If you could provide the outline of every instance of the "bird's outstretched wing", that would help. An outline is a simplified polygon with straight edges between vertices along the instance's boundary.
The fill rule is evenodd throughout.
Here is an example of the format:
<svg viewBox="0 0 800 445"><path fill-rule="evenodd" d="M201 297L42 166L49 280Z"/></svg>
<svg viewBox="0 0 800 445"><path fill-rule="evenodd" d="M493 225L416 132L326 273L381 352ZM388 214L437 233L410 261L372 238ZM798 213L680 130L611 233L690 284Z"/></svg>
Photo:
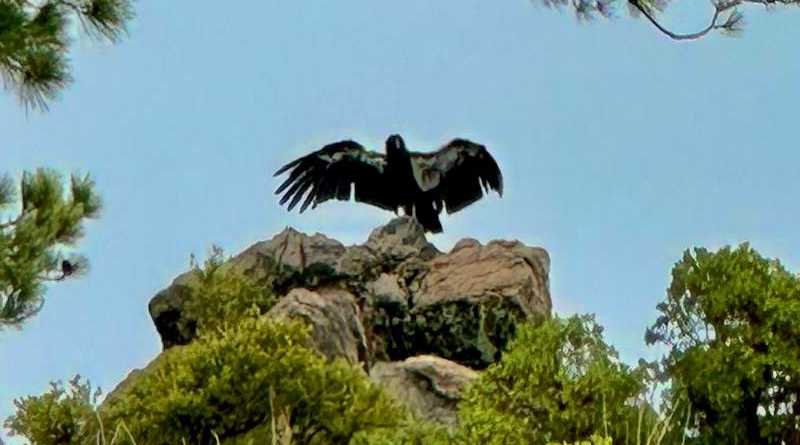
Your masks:
<svg viewBox="0 0 800 445"><path fill-rule="evenodd" d="M275 193L279 194L285 191L280 200L280 205L290 202L287 208L290 212L302 199L301 213L310 206L314 207L330 199L347 200L351 199L351 189L354 184L356 201L362 202L393 211L397 208L387 191L388 184L384 184L385 156L369 151L351 139L330 144L317 151L297 159L280 168L274 175L278 176L289 170L289 176L278 188Z"/></svg>
<svg viewBox="0 0 800 445"><path fill-rule="evenodd" d="M464 139L455 139L437 151L430 153L412 153L412 163L415 179L422 190L432 197L438 208L443 202L448 214L455 213L481 198L485 191L496 190L502 197L503 189L503 181L501 172L496 162L484 146Z"/></svg>

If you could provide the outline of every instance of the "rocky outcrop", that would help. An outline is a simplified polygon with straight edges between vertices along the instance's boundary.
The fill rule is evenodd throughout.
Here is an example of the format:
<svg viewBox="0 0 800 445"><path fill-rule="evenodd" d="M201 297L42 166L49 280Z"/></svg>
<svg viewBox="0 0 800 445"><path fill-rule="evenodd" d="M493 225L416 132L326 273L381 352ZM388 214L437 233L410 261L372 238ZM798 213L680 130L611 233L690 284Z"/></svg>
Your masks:
<svg viewBox="0 0 800 445"><path fill-rule="evenodd" d="M382 386L391 396L411 409L417 417L453 425L456 421L456 407L467 385L478 376L477 372L455 363L435 356L426 355L409 358L400 362L377 362L372 368L370 375L372 381Z"/></svg>
<svg viewBox="0 0 800 445"><path fill-rule="evenodd" d="M520 321L539 315L549 316L551 309L549 290L549 256L544 249L525 245L518 241L492 241L485 245L473 239L460 240L449 253L441 253L426 239L423 229L411 218L398 218L373 231L365 243L348 247L321 234L306 235L288 227L270 240L257 243L230 260L224 267L236 268L257 281L266 282L280 299L266 316L301 318L311 324L314 347L330 359L341 358L363 367L378 382L419 413L446 422L454 421L453 409L463 386L475 376L475 372L495 362ZM150 302L149 309L165 349L190 342L196 334L195 323L183 308L191 295L192 273L180 276Z"/></svg>
<svg viewBox="0 0 800 445"><path fill-rule="evenodd" d="M321 326L329 316L345 317L332 307L342 307L333 296L349 295L349 305L357 309L356 321L319 329L320 339L348 335L335 340L342 344L332 349L329 343L320 348L323 353L368 363L377 360L401 360L419 354L433 354L479 369L495 362L518 321L536 314L549 314L551 305L548 288L549 257L544 249L529 247L517 241L493 241L484 246L472 239L461 240L448 254L441 254L425 237L423 229L410 218L397 218L386 225L375 229L363 245L348 247L321 234L309 236L288 228L270 240L257 243L232 259L228 266L238 268L256 280L272 277L276 293L291 295L279 307L296 315L314 305L322 313L302 313L315 326ZM183 274L150 302L150 312L165 348L191 341L195 334L195 324L181 307L191 295L187 290L192 274ZM298 293L300 289L327 289L324 294ZM367 332L367 341L355 340L353 332ZM322 310L322 303L333 305L328 313Z"/></svg>

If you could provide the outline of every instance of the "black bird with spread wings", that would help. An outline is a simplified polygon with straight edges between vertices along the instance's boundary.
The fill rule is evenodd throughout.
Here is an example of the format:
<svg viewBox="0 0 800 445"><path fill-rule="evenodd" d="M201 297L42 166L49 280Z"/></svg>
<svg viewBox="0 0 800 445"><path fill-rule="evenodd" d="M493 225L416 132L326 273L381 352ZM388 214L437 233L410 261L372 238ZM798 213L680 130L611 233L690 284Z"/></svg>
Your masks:
<svg viewBox="0 0 800 445"><path fill-rule="evenodd" d="M430 153L408 152L402 137L393 134L385 141L386 155L369 151L355 141L347 140L330 144L317 151L297 159L280 168L274 175L278 176L289 171L289 176L276 190L276 194L284 193L280 200L281 205L288 203L289 212L300 203L300 213L331 199L349 200L354 193L355 200L397 213L401 207L406 215L413 215L426 231L438 233L443 230L438 216L444 208L448 214L455 213L481 198L485 191L494 190L502 196L503 187L502 176L497 163L482 145L463 139L455 139L437 151Z"/></svg>

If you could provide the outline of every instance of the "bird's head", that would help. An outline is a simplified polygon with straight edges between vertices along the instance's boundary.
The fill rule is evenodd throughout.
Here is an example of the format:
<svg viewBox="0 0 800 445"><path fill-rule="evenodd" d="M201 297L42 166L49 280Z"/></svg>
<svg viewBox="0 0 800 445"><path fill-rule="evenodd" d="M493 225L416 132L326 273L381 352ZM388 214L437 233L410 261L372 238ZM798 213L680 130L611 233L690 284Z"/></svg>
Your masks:
<svg viewBox="0 0 800 445"><path fill-rule="evenodd" d="M401 136L395 134L388 137L386 144L386 148L387 154L398 154L407 152L404 141Z"/></svg>

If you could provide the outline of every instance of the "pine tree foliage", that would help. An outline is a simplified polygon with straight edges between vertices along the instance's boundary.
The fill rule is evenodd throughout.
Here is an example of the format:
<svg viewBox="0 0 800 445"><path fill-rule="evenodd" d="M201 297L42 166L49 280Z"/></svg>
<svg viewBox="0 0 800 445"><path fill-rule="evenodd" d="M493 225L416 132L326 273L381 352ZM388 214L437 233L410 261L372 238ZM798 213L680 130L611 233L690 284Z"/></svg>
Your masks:
<svg viewBox="0 0 800 445"><path fill-rule="evenodd" d="M78 276L85 272L88 266L86 259L70 250L83 235L83 225L86 220L98 217L101 207L101 200L94 190L94 183L89 176L72 175L66 192L62 177L52 170L40 169L33 173L24 173L18 191L14 180L8 176L0 178L0 327L19 326L43 307L46 282L60 281ZM18 200L18 206L15 212L11 208Z"/></svg>
<svg viewBox="0 0 800 445"><path fill-rule="evenodd" d="M70 48L69 32L72 25L78 25L87 35L116 43L126 32L126 26L133 16L133 9L130 0L0 0L0 72L7 88L14 90L23 104L27 107L46 109L49 102L56 98L59 92L72 80L67 55Z"/></svg>
<svg viewBox="0 0 800 445"><path fill-rule="evenodd" d="M800 0L711 0L709 14L710 18L707 26L695 32L679 33L673 31L659 21L659 15L668 7L672 0L539 0L548 7L567 7L572 9L580 20L589 20L599 16L609 18L614 16L622 3L626 4L631 16L644 18L659 31L674 40L692 40L702 38L715 30L728 35L737 35L741 33L744 23L743 8L747 6L759 7L770 9L777 7L794 6L800 6Z"/></svg>

